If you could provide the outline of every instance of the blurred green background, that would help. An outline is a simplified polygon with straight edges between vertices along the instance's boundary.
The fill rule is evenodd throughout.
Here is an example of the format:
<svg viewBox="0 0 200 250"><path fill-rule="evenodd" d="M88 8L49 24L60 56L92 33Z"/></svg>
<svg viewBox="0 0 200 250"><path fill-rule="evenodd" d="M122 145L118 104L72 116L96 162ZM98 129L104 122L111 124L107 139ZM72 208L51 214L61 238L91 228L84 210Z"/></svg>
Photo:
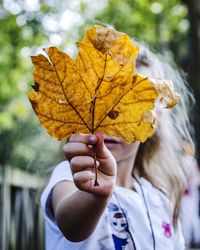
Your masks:
<svg viewBox="0 0 200 250"><path fill-rule="evenodd" d="M44 1L34 0L5 0L0 2L0 46L1 50L0 57L0 136L1 140L0 147L0 164L3 166L9 165L32 172L42 173L45 168L53 163L60 157L61 143L56 141L48 136L46 132L40 127L38 122L27 99L27 94L33 84L32 75L32 64L30 59L30 55L40 52L42 48L52 45L57 46L64 50L73 56L76 52L76 47L75 42L82 38L84 29L96 23L113 26L118 30L126 33L131 36L149 43L151 47L160 51L169 50L173 58L177 64L190 73L189 61L192 56L192 38L190 34L191 30L190 9L183 1L177 0L158 1L142 0L104 0L100 1L90 0L59 1L48 0ZM199 1L192 1L188 1L190 5L197 3L199 6ZM195 84L198 90L199 82Z"/></svg>
<svg viewBox="0 0 200 250"><path fill-rule="evenodd" d="M191 116L196 131L197 155L199 159L200 124L199 120L200 78L200 0L168 0L162 1L144 0L19 0L0 0L0 7L0 232L0 249L5 250L40 250L44 249L44 239L43 220L37 202L37 191L45 182L48 169L63 158L62 143L52 139L40 125L34 113L28 100L27 95L33 84L32 74L33 66L29 56L39 53L41 49L53 45L61 48L73 57L77 52L76 41L83 37L84 30L95 24L99 24L112 26L118 30L124 32L138 40L142 40L148 43L152 49L162 52L167 50L171 57L186 74L189 83L193 89L197 102Z"/></svg>

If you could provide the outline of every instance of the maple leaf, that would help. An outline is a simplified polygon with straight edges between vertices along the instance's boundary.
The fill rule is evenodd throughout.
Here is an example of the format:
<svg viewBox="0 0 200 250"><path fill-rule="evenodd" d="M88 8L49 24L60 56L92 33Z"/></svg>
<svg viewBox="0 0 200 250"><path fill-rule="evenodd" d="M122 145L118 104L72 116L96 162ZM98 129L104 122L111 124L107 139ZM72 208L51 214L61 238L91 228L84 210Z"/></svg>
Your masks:
<svg viewBox="0 0 200 250"><path fill-rule="evenodd" d="M34 78L35 84L33 87L34 90L29 93L29 99L40 122L48 131L50 135L60 140L67 138L74 133L102 133L115 136L120 136L130 143L136 140L144 141L154 133L154 123L155 117L151 114L154 107L154 103L159 94L163 94L161 90L161 85L154 79L149 79L136 73L135 70L135 62L138 51L138 47L133 44L131 40L126 34L120 33L112 29L99 26L95 26L85 32L85 36L83 40L78 42L79 52L76 59L72 59L65 53L54 47L44 50L46 55L40 54L36 56L32 56L32 61L34 65ZM171 106L175 105L174 98Z"/></svg>

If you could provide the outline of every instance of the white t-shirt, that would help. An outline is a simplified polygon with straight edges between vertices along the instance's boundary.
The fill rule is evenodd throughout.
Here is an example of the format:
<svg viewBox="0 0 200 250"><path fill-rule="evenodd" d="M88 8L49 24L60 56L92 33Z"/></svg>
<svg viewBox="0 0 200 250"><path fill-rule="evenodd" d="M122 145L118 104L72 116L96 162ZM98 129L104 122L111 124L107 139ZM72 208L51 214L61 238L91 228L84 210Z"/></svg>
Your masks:
<svg viewBox="0 0 200 250"><path fill-rule="evenodd" d="M68 161L63 161L54 170L48 184L42 194L41 199L41 205L45 216L46 232L46 250L120 250L131 250L135 249L140 250L181 250L185 249L184 242L179 223L175 231L173 226L170 202L167 197L160 191L152 186L148 181L143 178L138 179L139 183L136 182L135 187L137 192L129 190L125 188L116 186L113 194L95 230L86 240L79 242L71 242L64 237L57 225L52 214L51 193L52 189L58 182L66 180L72 181L72 176Z"/></svg>

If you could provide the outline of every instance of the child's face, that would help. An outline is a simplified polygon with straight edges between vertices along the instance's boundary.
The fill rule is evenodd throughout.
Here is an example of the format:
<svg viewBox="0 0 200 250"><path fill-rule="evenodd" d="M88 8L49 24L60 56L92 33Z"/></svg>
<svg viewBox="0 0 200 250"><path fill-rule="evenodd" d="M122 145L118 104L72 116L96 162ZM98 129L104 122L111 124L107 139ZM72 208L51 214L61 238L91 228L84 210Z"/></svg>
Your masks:
<svg viewBox="0 0 200 250"><path fill-rule="evenodd" d="M122 232L126 229L127 225L125 220L122 216L122 218L113 218L115 217L111 218L111 223L113 228L118 232Z"/></svg>
<svg viewBox="0 0 200 250"><path fill-rule="evenodd" d="M140 144L141 143L137 141L133 143L129 144L128 144L122 139L123 138L104 135L104 142L107 148L111 151L117 162L118 163L122 161L126 160L135 155L136 155Z"/></svg>

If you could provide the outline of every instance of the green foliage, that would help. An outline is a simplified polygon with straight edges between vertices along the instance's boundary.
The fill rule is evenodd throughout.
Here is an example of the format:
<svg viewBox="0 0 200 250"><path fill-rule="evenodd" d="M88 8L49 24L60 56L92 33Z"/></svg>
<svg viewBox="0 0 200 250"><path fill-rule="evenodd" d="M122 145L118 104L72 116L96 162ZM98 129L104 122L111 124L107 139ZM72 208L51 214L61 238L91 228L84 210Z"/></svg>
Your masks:
<svg viewBox="0 0 200 250"><path fill-rule="evenodd" d="M135 38L149 43L153 47L157 49L168 49L173 51L175 60L180 64L187 52L187 42L186 40L188 33L187 9L179 0L159 1L145 0L109 0L107 8L96 18L98 19L106 24L114 26L116 29L126 33Z"/></svg>
<svg viewBox="0 0 200 250"><path fill-rule="evenodd" d="M20 85L32 79L30 77L31 68L28 62L27 58L24 59L21 54L24 47L32 46L33 44L38 45L41 43L44 38L44 35L41 35L38 28L39 23L34 20L30 21L26 26L18 26L16 23L16 16L12 15L8 13L4 19L0 20L0 24L3 29L1 30L0 43L0 47L4 49L1 50L0 69L1 72L0 77L1 86L0 84L0 99L3 104L7 104L8 100L17 94L23 93L24 89L20 90Z"/></svg>
<svg viewBox="0 0 200 250"><path fill-rule="evenodd" d="M95 24L113 25L117 29L130 35L137 39L141 39L149 43L155 48L164 49L168 48L172 50L175 58L178 63L182 62L186 53L186 39L188 32L187 10L180 0L157 1L147 0L108 0L106 9L102 7L106 0L82 1L67 1L63 0L47 1L39 1L37 6L30 6L31 1L23 1L5 0L0 2L0 24L1 28L0 41L1 54L0 59L0 134L1 141L0 148L0 165L10 165L32 171L38 171L53 162L60 156L58 152L62 152L60 143L49 137L40 127L38 121L33 113L31 106L27 98L27 94L32 84L32 66L29 55L38 52L38 47L45 47L51 44L63 48L67 49L74 55L76 51L75 46L75 41L82 37L85 29L90 27Z"/></svg>
<svg viewBox="0 0 200 250"><path fill-rule="evenodd" d="M27 92L31 85L32 79L32 67L30 57L23 55L28 52L30 55L32 47L41 45L45 40L47 36L42 29L41 23L35 16L30 13L26 13L25 24L17 24L18 20L20 16L25 17L25 13L22 12L17 15L11 13L5 9L0 4L0 9L4 15L0 19L1 32L0 39L1 56L0 59L0 134L1 141L0 148L0 165L10 165L31 171L40 171L39 166L43 168L51 163L56 159L56 155L59 147L58 143L52 141L44 131L39 130L40 127L33 113L30 105L26 96ZM55 145L55 151L52 152L52 157L47 157L48 149L50 149L48 145ZM44 155L39 155L42 146L44 149ZM38 163L43 160L43 163Z"/></svg>

